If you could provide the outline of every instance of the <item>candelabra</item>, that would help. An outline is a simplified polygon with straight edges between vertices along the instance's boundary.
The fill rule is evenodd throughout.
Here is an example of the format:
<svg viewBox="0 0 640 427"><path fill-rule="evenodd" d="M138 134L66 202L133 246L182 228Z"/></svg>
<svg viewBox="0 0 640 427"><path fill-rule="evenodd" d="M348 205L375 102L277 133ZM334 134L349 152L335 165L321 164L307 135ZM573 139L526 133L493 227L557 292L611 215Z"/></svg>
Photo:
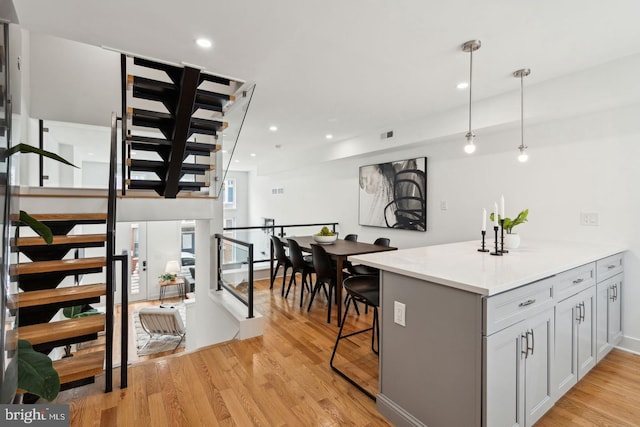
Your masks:
<svg viewBox="0 0 640 427"><path fill-rule="evenodd" d="M498 226L494 226L493 229L494 229L495 239L495 247L494 252L490 252L490 255L498 256L502 256L503 254L498 248L498 231L499 227Z"/></svg>
<svg viewBox="0 0 640 427"><path fill-rule="evenodd" d="M504 253L508 253L509 251L504 249L504 219L500 219L501 237L501 245L500 252Z"/></svg>
<svg viewBox="0 0 640 427"><path fill-rule="evenodd" d="M477 251L482 252L489 252L489 251L485 246L485 241L486 231L484 230L481 231L482 235L482 245L480 249L477 249Z"/></svg>

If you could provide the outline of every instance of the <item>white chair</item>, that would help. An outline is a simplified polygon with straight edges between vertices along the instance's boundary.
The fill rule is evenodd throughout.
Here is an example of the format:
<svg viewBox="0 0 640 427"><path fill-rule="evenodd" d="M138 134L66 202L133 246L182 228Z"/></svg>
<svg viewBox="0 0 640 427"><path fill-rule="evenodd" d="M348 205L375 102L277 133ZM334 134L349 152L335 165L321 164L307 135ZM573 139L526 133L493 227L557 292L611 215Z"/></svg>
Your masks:
<svg viewBox="0 0 640 427"><path fill-rule="evenodd" d="M179 336L180 340L172 351L174 351L179 347L186 334L186 329L183 322L178 308L150 307L145 307L139 310L139 318L141 326L145 332L147 332L152 340L153 335L170 335Z"/></svg>

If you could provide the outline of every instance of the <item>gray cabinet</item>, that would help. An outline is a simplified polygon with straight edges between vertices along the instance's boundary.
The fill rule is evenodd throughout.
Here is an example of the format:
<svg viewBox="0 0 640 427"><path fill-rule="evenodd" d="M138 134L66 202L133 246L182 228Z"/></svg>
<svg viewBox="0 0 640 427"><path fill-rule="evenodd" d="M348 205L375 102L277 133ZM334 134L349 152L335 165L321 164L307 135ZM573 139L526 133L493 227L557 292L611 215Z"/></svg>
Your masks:
<svg viewBox="0 0 640 427"><path fill-rule="evenodd" d="M554 368L554 399L560 397L581 379L596 364L596 323L595 319L596 307L596 298L595 287L592 286L558 303L555 308L555 345Z"/></svg>
<svg viewBox="0 0 640 427"><path fill-rule="evenodd" d="M617 344L621 341L622 337L621 310L621 294L622 290L623 274L618 274L597 284L596 288L597 320L596 336L597 358L598 362Z"/></svg>
<svg viewBox="0 0 640 427"><path fill-rule="evenodd" d="M531 426L553 405L552 390L552 368L554 325L553 308L543 312L509 327L486 338L486 370L492 374L485 377L486 412L483 426Z"/></svg>

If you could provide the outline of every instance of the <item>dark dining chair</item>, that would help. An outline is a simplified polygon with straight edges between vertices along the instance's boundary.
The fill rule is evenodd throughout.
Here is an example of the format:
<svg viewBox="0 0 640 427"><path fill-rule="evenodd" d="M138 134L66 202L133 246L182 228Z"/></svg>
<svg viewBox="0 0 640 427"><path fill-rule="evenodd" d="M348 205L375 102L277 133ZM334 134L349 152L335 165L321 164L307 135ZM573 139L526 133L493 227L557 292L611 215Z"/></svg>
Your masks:
<svg viewBox="0 0 640 427"><path fill-rule="evenodd" d="M284 246L281 240L276 236L270 236L274 249L275 258L277 262L274 271L271 281L270 289L272 289L276 278L279 267L284 266L282 289L281 293L284 297L287 270L292 267L292 263L285 251Z"/></svg>
<svg viewBox="0 0 640 427"><path fill-rule="evenodd" d="M316 274L316 282L313 288L308 308L309 312L317 292L322 288L323 289L328 303L328 309L327 322L331 323L331 307L332 293L336 286L336 271L332 264L331 259L324 248L320 245L311 244L313 264Z"/></svg>
<svg viewBox="0 0 640 427"><path fill-rule="evenodd" d="M358 237L358 235L356 234L347 234L344 238L344 240L356 242Z"/></svg>
<svg viewBox="0 0 640 427"><path fill-rule="evenodd" d="M340 323L340 327L330 361L331 368L349 382L375 401L375 396L335 366L334 361L339 344L341 340L356 335L370 331L372 331L371 346L372 351L377 355L379 351L379 320L378 316L379 298L379 281L377 276L371 275L363 275L361 276L353 276L346 278L343 282L343 286L348 296L346 307ZM343 335L344 327L352 301L354 303L359 302L373 308L373 319L372 326L370 327Z"/></svg>
<svg viewBox="0 0 640 427"><path fill-rule="evenodd" d="M376 268L360 264L350 266L349 271L350 275L379 275L379 270ZM373 244L376 245L388 247L390 246L390 239L388 238L380 237L375 240Z"/></svg>
<svg viewBox="0 0 640 427"><path fill-rule="evenodd" d="M288 286L285 295L287 299L292 283L296 286L296 276L298 273L302 275L300 294L300 307L302 307L305 287L310 293L312 290L312 286L307 281L307 276L311 281L311 276L315 271L313 264L310 262L305 261L302 251L296 240L292 239L287 239L289 248L289 255L292 265L292 271Z"/></svg>

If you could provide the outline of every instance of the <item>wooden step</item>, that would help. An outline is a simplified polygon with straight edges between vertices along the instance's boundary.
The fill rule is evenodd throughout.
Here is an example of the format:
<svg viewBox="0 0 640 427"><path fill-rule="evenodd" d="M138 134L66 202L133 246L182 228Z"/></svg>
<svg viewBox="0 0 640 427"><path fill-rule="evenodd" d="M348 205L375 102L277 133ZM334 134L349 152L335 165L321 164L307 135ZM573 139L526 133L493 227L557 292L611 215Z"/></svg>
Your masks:
<svg viewBox="0 0 640 427"><path fill-rule="evenodd" d="M18 330L18 336L22 339L29 341L33 345L68 340L73 338L97 333L104 330L106 316L103 314L89 316L75 319L71 319L19 327Z"/></svg>
<svg viewBox="0 0 640 427"><path fill-rule="evenodd" d="M171 150L172 141L160 138L147 137L135 135L130 135L127 139L127 143L131 144L132 150L136 150L158 152L159 146L168 150ZM223 147L219 144L212 144L193 142L187 142L185 153L189 155L207 156L212 152L220 151Z"/></svg>
<svg viewBox="0 0 640 427"><path fill-rule="evenodd" d="M76 247L83 246L86 244L103 243L106 241L106 234L87 234L85 235L53 236L53 241L51 245L68 245ZM38 236L32 237L23 237L17 239L17 245L15 239L11 240L11 245L17 247L38 246L49 246L42 237Z"/></svg>
<svg viewBox="0 0 640 427"><path fill-rule="evenodd" d="M73 221L79 224L99 224L107 221L107 213L53 213L55 214L48 213L30 214L33 218L42 221ZM19 221L19 214L15 214L10 218L14 221Z"/></svg>
<svg viewBox="0 0 640 427"><path fill-rule="evenodd" d="M12 276L34 274L58 272L68 272L89 270L104 267L106 264L106 257L90 257L92 258L68 259L48 261L28 262L10 266L10 273Z"/></svg>
<svg viewBox="0 0 640 427"><path fill-rule="evenodd" d="M161 161L146 160L140 159L127 159L127 164L132 170L159 173L166 172L168 165ZM186 174L203 175L208 171L213 169L212 165L200 163L183 163L181 167L181 171Z"/></svg>
<svg viewBox="0 0 640 427"><path fill-rule="evenodd" d="M161 181L151 180L127 180L126 183L129 188L134 189L155 190L158 194L163 195L165 183ZM209 186L208 183L202 182L183 182L181 181L179 185L179 191L201 191L201 189Z"/></svg>
<svg viewBox="0 0 640 427"><path fill-rule="evenodd" d="M78 301L102 296L106 294L106 284L91 284L85 285L65 287L27 292L23 292L11 295L9 300L14 307L9 308L22 308L45 305L56 304L67 302L72 303Z"/></svg>
<svg viewBox="0 0 640 427"><path fill-rule="evenodd" d="M72 382L99 375L104 372L104 353L100 351L96 351L54 361L53 366L59 375L61 385Z"/></svg>

